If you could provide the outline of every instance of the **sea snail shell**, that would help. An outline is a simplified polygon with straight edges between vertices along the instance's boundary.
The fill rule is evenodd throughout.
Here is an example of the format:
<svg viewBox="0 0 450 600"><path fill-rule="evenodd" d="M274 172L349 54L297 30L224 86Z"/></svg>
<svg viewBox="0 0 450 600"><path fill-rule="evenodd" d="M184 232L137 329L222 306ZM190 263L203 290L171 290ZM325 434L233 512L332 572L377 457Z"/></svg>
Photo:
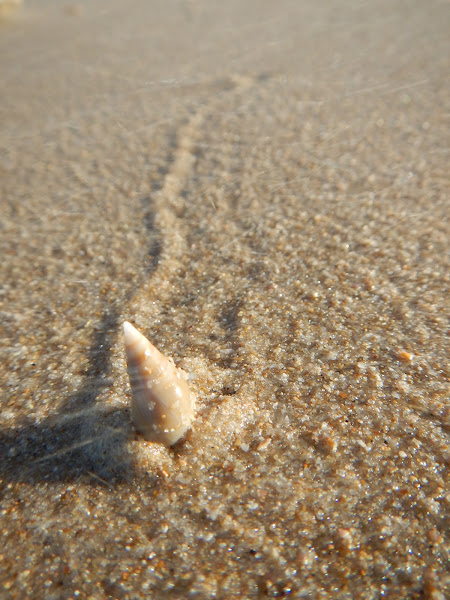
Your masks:
<svg viewBox="0 0 450 600"><path fill-rule="evenodd" d="M132 392L132 416L135 427L143 436L147 440L161 443L169 447L177 442L189 428L194 416L195 404L195 398L188 388L186 372L176 368L172 362L158 351L136 328L128 322L124 322L124 337L128 371Z"/></svg>

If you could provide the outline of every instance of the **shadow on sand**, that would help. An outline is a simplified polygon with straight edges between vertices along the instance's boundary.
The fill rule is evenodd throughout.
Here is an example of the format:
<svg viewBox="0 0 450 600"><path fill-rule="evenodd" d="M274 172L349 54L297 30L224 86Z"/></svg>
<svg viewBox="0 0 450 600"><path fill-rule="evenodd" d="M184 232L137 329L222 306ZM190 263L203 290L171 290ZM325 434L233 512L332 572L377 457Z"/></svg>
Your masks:
<svg viewBox="0 0 450 600"><path fill-rule="evenodd" d="M101 485L107 485L120 480L128 480L133 474L132 462L127 450L127 444L135 435L129 411L108 408L97 402L103 391L111 385L109 377L111 370L111 349L121 325L123 307L129 302L140 282L135 280L128 291L112 305L105 306L103 315L92 338L88 355L88 375L82 387L75 393L67 397L63 403L64 409L47 420L37 424L24 421L16 427L0 430L0 478L6 481L19 481L33 483L48 481L70 481L85 476ZM143 229L145 234L142 279L147 278L157 269L161 248L159 234L154 225L153 203L150 197L141 199Z"/></svg>

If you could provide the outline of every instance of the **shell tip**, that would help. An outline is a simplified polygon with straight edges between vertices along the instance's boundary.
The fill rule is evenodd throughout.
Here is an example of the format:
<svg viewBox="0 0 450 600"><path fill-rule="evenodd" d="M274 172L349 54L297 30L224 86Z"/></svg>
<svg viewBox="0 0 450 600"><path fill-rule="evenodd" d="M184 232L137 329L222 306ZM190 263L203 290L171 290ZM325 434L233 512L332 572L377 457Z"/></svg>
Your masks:
<svg viewBox="0 0 450 600"><path fill-rule="evenodd" d="M124 321L123 325L123 329L125 341L125 345L129 345L132 344L140 339L142 335L130 322Z"/></svg>

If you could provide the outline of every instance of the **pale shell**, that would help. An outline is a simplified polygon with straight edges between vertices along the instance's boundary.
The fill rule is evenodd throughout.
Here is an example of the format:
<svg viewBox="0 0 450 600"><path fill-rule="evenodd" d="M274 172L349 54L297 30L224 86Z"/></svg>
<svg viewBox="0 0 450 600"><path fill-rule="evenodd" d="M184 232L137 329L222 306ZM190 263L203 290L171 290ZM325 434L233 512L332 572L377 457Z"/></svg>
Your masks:
<svg viewBox="0 0 450 600"><path fill-rule="evenodd" d="M172 362L158 351L136 328L128 322L124 322L124 337L128 371L132 392L132 417L136 429L147 440L161 443L167 446L171 446L179 440L189 428L194 417L195 405L195 397L190 391L187 384L187 374L181 369L177 369Z"/></svg>

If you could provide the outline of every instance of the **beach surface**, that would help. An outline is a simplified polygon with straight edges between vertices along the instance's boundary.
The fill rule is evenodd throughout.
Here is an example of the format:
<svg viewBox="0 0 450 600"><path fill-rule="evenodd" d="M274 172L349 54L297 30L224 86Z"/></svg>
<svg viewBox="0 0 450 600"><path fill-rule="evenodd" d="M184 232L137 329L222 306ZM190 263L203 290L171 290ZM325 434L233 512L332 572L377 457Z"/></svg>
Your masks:
<svg viewBox="0 0 450 600"><path fill-rule="evenodd" d="M0 247L1 251L0 324L0 599L262 598L443 600L449 595L449 272L449 7L447 1L252 1L245 2L105 0L75 3L31 0L0 20ZM122 329L127 319L187 373L197 400L196 419L186 437L171 448L142 440L132 426Z"/></svg>

